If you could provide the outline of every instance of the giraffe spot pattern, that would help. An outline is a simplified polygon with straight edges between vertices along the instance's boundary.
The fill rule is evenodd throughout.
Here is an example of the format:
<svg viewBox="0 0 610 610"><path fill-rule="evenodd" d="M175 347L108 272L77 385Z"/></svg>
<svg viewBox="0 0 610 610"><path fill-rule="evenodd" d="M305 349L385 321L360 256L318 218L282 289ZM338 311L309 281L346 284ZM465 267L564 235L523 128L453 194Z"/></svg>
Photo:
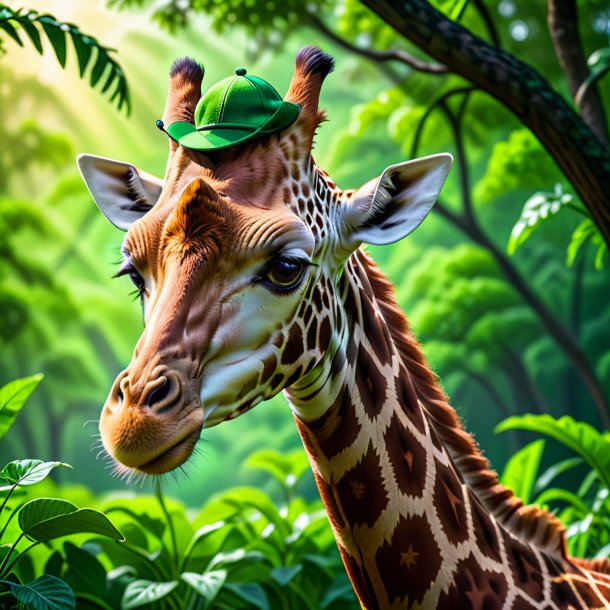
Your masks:
<svg viewBox="0 0 610 610"><path fill-rule="evenodd" d="M350 393L343 389L331 407L324 416L309 424L310 429L316 432L319 446L326 457L331 459L353 444L362 429L357 417Z"/></svg>
<svg viewBox="0 0 610 610"><path fill-rule="evenodd" d="M401 517L389 543L386 540L376 553L375 560L379 573L383 575L384 582L390 603L400 602L400 608L407 608L421 603L427 590L436 579L442 563L441 553L428 522L425 517L415 515L408 517Z"/></svg>
<svg viewBox="0 0 610 610"><path fill-rule="evenodd" d="M263 370L261 374L260 384L265 385L277 368L277 360L276 356L272 354L272 355L266 357L263 362Z"/></svg>
<svg viewBox="0 0 610 610"><path fill-rule="evenodd" d="M477 547L489 557L495 561L500 562L501 560L499 539L495 528L491 518L481 505L479 501L471 493L469 498L473 523L473 527Z"/></svg>
<svg viewBox="0 0 610 610"><path fill-rule="evenodd" d="M544 587L542 579L541 568L535 555L529 546L518 539L512 536L503 530L504 543L513 575L515 585L522 589L529 597L536 601L542 601L544 598Z"/></svg>
<svg viewBox="0 0 610 610"><path fill-rule="evenodd" d="M379 474L381 467L380 460L372 444L369 443L368 449L358 464L346 472L340 481L336 484L337 494L347 520L352 525L365 525L372 527L389 503L387 493Z"/></svg>
<svg viewBox="0 0 610 610"><path fill-rule="evenodd" d="M464 541L468 538L468 531L467 514L464 501L463 491L453 469L436 460L436 473L434 503L445 534L449 542L455 546Z"/></svg>
<svg viewBox="0 0 610 610"><path fill-rule="evenodd" d="M425 434L425 425L418 398L409 375L404 374L394 380L398 393L401 406L409 418L410 422L414 425L419 432Z"/></svg>
<svg viewBox="0 0 610 610"><path fill-rule="evenodd" d="M385 443L397 485L401 492L413 497L421 497L425 488L427 464L427 454L425 449L410 431L400 424L397 415L393 415L391 422L385 433Z"/></svg>
<svg viewBox="0 0 610 610"><path fill-rule="evenodd" d="M298 323L294 323L289 330L287 343L282 354L282 364L289 365L296 363L303 353L304 349L303 334L300 326Z"/></svg>
<svg viewBox="0 0 610 610"><path fill-rule="evenodd" d="M330 321L328 316L325 316L320 324L318 344L321 352L325 352L328 347L330 343L331 335L331 326Z"/></svg>
<svg viewBox="0 0 610 610"><path fill-rule="evenodd" d="M366 413L371 420L375 419L380 412L386 400L387 382L384 375L378 368L364 345L359 346L357 360L357 365L359 374L356 378L356 383Z"/></svg>
<svg viewBox="0 0 610 610"><path fill-rule="evenodd" d="M483 569L471 553L459 563L455 571L455 577L447 592L442 592L437 606L438 610L500 610L503 606L508 590L508 584L505 577L502 573L488 571Z"/></svg>
<svg viewBox="0 0 610 610"><path fill-rule="evenodd" d="M366 329L367 338L376 356L382 365L389 364L391 360L390 343L388 343L387 329L385 332L379 318L379 314L369 297L363 294L361 301L362 319L362 327Z"/></svg>

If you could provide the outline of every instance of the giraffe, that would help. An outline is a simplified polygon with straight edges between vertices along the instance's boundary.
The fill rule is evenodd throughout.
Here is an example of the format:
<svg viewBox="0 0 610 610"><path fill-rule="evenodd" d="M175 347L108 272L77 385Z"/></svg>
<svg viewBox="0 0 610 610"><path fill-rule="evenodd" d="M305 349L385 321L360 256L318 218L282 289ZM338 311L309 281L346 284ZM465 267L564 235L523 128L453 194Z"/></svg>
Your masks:
<svg viewBox="0 0 610 610"><path fill-rule="evenodd" d="M362 608L384 610L411 608L493 610L610 608L610 566L606 560L588 561L567 556L564 528L551 513L525 505L503 486L450 405L394 297L393 288L362 247L366 243L381 245L400 240L419 226L433 205L451 168L451 155L442 154L390 166L380 177L355 190L341 190L312 160L314 132L326 116L318 107L322 83L333 67L333 58L315 47L304 47L296 57L295 72L285 99L302 107L297 121L286 129L226 150L202 153L184 148L171 139L164 181L125 163L83 154L77 162L96 204L114 225L127 232L122 247L123 262L117 275L129 275L141 296L145 326L128 367L116 378L102 411L100 429L104 446L121 471L157 475L177 468L188 459L203 429L231 420L283 390L288 399L346 568ZM182 59L173 64L163 122L190 121L200 96L203 70L194 60Z"/></svg>

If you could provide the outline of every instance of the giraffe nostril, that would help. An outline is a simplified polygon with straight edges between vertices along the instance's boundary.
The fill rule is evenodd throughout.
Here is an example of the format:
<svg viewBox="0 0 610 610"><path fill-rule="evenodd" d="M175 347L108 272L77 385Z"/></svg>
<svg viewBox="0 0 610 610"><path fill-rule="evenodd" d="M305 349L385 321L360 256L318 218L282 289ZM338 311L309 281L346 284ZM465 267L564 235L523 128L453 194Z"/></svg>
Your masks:
<svg viewBox="0 0 610 610"><path fill-rule="evenodd" d="M148 397L147 403L150 408L161 402L165 400L168 396L172 388L172 384L169 378L165 378L165 381L151 392Z"/></svg>

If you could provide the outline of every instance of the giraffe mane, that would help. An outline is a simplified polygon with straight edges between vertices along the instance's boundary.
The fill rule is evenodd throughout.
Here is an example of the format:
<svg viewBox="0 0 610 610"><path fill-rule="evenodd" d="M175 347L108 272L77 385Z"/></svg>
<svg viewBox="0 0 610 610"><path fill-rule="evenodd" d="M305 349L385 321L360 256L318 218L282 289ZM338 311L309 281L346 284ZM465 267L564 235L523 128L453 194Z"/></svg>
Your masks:
<svg viewBox="0 0 610 610"><path fill-rule="evenodd" d="M570 561L579 567L586 570L600 573L610 575L610 558L603 557L601 558L590 559L578 558L571 558Z"/></svg>
<svg viewBox="0 0 610 610"><path fill-rule="evenodd" d="M483 506L510 532L546 551L567 558L564 526L556 516L541 508L525 504L509 489L500 483L497 474L491 467L472 435L465 430L457 413L449 404L448 399L437 378L427 364L420 345L410 329L407 319L396 301L393 285L379 270L373 261L365 254L365 261L370 282L395 344L409 371L430 423L446 447L457 469ZM610 560L604 570L610 570Z"/></svg>

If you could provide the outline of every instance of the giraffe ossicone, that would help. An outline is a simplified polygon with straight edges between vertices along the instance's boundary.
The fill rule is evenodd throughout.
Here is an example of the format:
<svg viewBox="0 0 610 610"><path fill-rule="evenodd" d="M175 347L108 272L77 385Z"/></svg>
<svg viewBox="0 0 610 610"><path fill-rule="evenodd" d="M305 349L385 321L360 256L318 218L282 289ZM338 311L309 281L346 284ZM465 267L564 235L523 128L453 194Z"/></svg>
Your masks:
<svg viewBox="0 0 610 610"><path fill-rule="evenodd" d="M99 208L116 227L127 231L122 248L123 262L118 275L130 275L142 299L145 326L128 367L115 380L99 420L103 444L120 469L156 475L176 468L189 458L202 430L238 416L284 389L306 450L346 568L363 609L417 608L506 609L610 608L610 569L606 561L573 560L566 553L563 527L550 513L524 505L503 487L451 407L398 306L391 285L360 246L364 243L385 244L401 239L417 228L431 209L450 170L451 155L441 154L391 166L378 178L353 191L340 190L314 162L311 153L315 131L325 114L318 109L321 85L333 66L333 58L312 46L297 54L294 75L284 101L301 107L297 119L283 129L219 150L191 151L169 138L169 161L162 181L128 164L89 155L79 157L80 170ZM184 58L173 65L163 124L192 123L201 94L203 70L196 62Z"/></svg>

